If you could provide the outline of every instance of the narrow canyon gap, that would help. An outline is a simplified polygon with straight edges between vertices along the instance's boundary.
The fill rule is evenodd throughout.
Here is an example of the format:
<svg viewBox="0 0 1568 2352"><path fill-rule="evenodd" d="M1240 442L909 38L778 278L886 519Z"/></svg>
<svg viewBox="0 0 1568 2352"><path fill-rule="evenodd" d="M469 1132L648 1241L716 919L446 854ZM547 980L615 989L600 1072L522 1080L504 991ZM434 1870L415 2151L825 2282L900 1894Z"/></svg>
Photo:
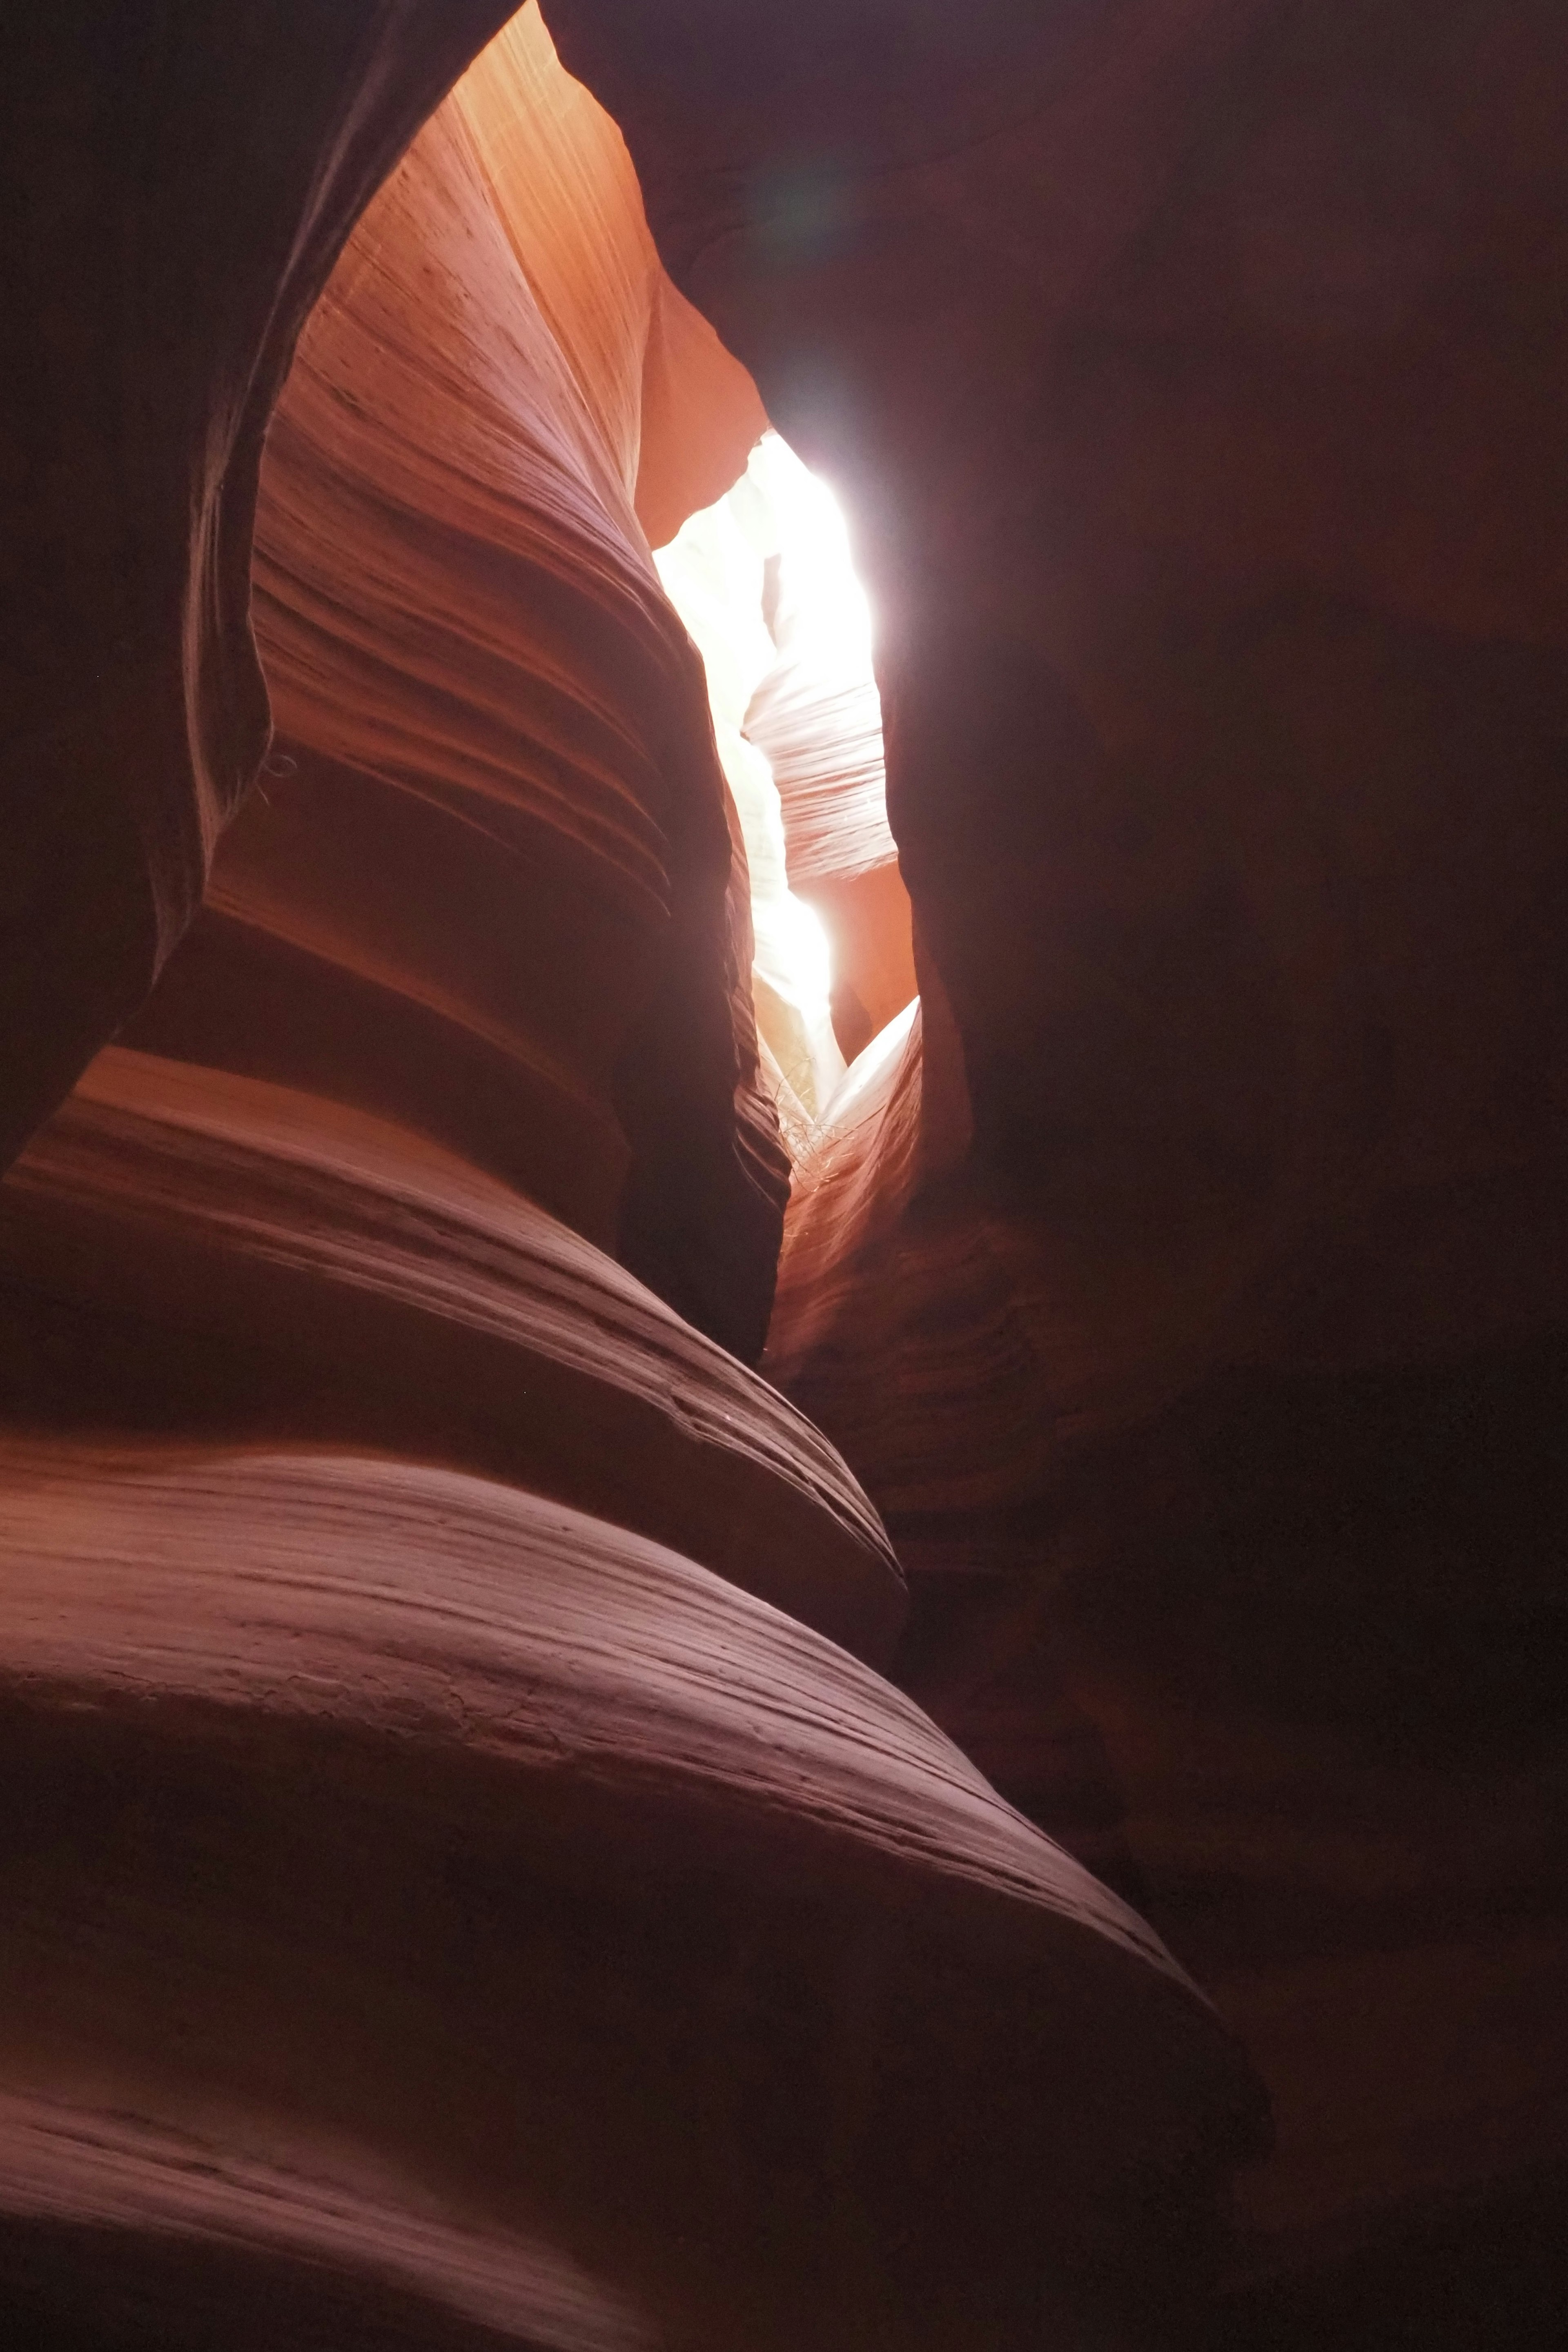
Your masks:
<svg viewBox="0 0 1568 2352"><path fill-rule="evenodd" d="M1561 2334L1568 2081L1563 1817L1566 635L1563 374L1568 27L1556 8L1151 1L554 1L513 18L479 0L63 6L2 28L7 250L0 1149L0 1715L7 1796L0 1923L0 2320L39 2345L826 2347L1479 2347ZM801 460L837 489L876 615L875 681L813 632L772 497ZM832 961L803 981L804 907Z"/></svg>

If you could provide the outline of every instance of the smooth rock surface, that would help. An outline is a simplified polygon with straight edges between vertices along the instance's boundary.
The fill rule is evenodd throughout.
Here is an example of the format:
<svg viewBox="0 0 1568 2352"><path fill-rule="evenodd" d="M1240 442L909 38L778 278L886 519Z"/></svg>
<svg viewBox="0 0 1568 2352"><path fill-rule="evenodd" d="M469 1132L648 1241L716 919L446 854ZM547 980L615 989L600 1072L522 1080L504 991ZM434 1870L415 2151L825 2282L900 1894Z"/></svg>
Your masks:
<svg viewBox="0 0 1568 2352"><path fill-rule="evenodd" d="M784 1179L769 1107L759 1090L746 971L744 904L699 662L661 592L634 509L644 362L660 275L615 126L558 67L531 9L479 61L368 210L307 330L268 436L258 513L255 624L279 734L259 786L222 845L203 913L130 1038L157 1052L310 1088L413 1125L485 1166L632 1264L694 1319L752 1357L762 1345ZM700 376L683 423L709 463L741 467L760 412L744 373L731 363L729 425ZM662 377L668 439L680 387L666 353Z"/></svg>
<svg viewBox="0 0 1568 2352"><path fill-rule="evenodd" d="M1099 2342L1071 2315L1108 2266L1180 2250L1224 2169L1257 2140L1256 2092L1227 2036L1142 1922L1005 1806L910 1704L836 1647L679 1556L560 1505L454 1473L331 1452L11 1441L5 1446L0 1706L9 1795L0 2012L0 2275L86 2321L132 2311L169 2343L211 2342L215 2271L255 2298L298 2299L312 2342L336 2316L349 2341L581 2345L792 2343L1033 2344L1048 2310L1065 2343Z"/></svg>
<svg viewBox="0 0 1568 2352"><path fill-rule="evenodd" d="M111 1047L0 1187L0 1262L5 1284L5 1412L21 1422L374 1444L393 1453L461 1461L573 1502L670 1544L868 1655L887 1656L901 1619L902 1582L877 1517L833 1450L784 1400L587 1243L527 1200L419 1137L316 1097Z"/></svg>
<svg viewBox="0 0 1568 2352"><path fill-rule="evenodd" d="M507 0L343 0L325 20L311 0L279 0L247 27L211 0L174 0L152 16L109 0L65 0L47 12L10 11L0 31L0 129L7 250L15 273L1 312L6 510L0 543L0 787L7 848L0 867L0 1166L68 1090L89 1058L140 1002L198 905L214 843L254 777L267 743L268 707L247 622L252 525L261 443L299 332L354 221L431 108L507 15Z"/></svg>

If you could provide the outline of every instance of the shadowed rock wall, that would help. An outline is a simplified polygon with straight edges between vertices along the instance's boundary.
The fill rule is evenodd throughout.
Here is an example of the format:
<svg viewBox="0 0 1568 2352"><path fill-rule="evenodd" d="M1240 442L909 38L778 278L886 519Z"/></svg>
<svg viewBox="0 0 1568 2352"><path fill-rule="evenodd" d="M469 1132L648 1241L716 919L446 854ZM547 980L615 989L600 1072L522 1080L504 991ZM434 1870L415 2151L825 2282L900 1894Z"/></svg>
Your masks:
<svg viewBox="0 0 1568 2352"><path fill-rule="evenodd" d="M1261 2096L1236 2042L1143 1920L1007 1805L910 1700L881 1678L905 1596L881 1524L838 1454L793 1408L607 1254L744 1353L763 1339L784 1171L755 1081L745 898L696 657L659 593L644 539L743 459L756 394L659 278L614 131L557 80L531 17L430 122L360 224L304 335L268 448L258 517L256 623L281 730L258 790L222 843L207 902L145 1010L31 1137L0 1189L0 2332L138 2346L678 2347L1093 2347L1147 2341L1212 2275L1223 2185L1267 2137ZM121 110L135 142L167 142L184 248L211 186L210 246L248 280L240 310L294 300L294 278L226 238L220 205L240 91L260 110L307 75L311 42L285 11L157 20L193 89L134 86ZM83 993L41 897L25 951L102 1031L131 1003L127 961ZM178 378L148 460L164 530L203 403ZM143 866L105 856L69 902L110 927ZM430 63L465 16L407 6L373 20ZM221 737L236 788L261 749L259 715ZM361 56L360 132L385 114L374 45ZM179 323L198 355L210 322L197 276ZM187 683L239 604L185 640ZM184 748L156 805L195 807ZM70 1071L59 1029L45 1060L56 1094Z"/></svg>
<svg viewBox="0 0 1568 2352"><path fill-rule="evenodd" d="M7 517L0 558L0 780L8 847L0 879L0 1165L66 1092L98 1045L136 1007L196 908L215 841L249 784L267 743L267 705L247 623L251 529L261 442L300 330L354 220L433 105L508 12L505 0L462 0L435 9L403 0L345 0L325 16L309 0L278 0L226 38L205 0L126 10L114 0L68 0L47 13L15 12L0 32L7 257L16 274L3 310Z"/></svg>
<svg viewBox="0 0 1568 2352"><path fill-rule="evenodd" d="M915 1593L902 1673L1015 1798L1141 1890L1240 2015L1280 2096L1281 2157L1253 2206L1280 2261L1344 2260L1366 2306L1327 2296L1337 2340L1389 2341L1375 2246L1481 2245L1515 2191L1536 2217L1564 2155L1560 1716L1564 1123L1568 484L1561 428L1568 190L1558 126L1568 88L1568 32L1556 7L1241 5L805 8L759 27L705 0L644 20L615 0L553 0L562 50L623 121L670 268L752 369L779 429L845 496L877 608L890 814L927 969L942 983L941 1077L905 1042L812 1146L792 1208L767 1369L837 1436L888 1517ZM941 1092L934 1132L973 1143L927 1152L921 1105ZM1408 2298L1413 2256L1396 2255L1384 2283Z"/></svg>
<svg viewBox="0 0 1568 2352"><path fill-rule="evenodd" d="M268 438L258 516L256 625L279 732L265 777L221 851L206 908L131 1037L154 1050L297 1084L402 1118L451 1144L629 1261L700 1324L754 1358L765 1326L784 1179L770 1109L756 1089L743 867L737 872L700 664L661 593L633 508L644 353L660 277L615 128L582 92L563 126L557 100L572 92L531 11L489 51L368 211L308 330ZM759 413L751 385L731 362L727 411L700 376L681 420L712 463L742 467ZM682 387L665 365L666 418Z"/></svg>
<svg viewBox="0 0 1568 2352"><path fill-rule="evenodd" d="M1563 1314L1562 1119L1564 639L1560 287L1568 197L1551 104L1568 66L1559 11L1446 11L1439 38L1408 0L1360 8L984 5L973 11L838 9L762 30L696 0L646 26L609 0L555 0L557 37L626 128L667 259L752 369L782 431L845 489L878 607L891 819L921 929L961 1035L980 1160L1026 1225L1067 1243L1119 1360L1091 1366L1064 1328L1051 1378L1087 1413L1141 1410L1223 1355L1363 1361L1505 1341Z"/></svg>
<svg viewBox="0 0 1568 2352"><path fill-rule="evenodd" d="M704 484L648 431L685 353L718 398L712 343L636 259L637 234L593 293L526 236L531 148L508 156L487 104L448 117L416 171L449 258L382 248L393 311L446 317L492 378L489 448L532 451L532 531L482 525L438 545L414 484L447 452L409 404L374 259L321 331L342 340L279 429L279 670L304 715L138 1053L108 1057L10 1183L6 2254L19 2293L157 2341L211 2334L216 2279L413 2339L1005 2342L1104 2264L1175 2293L1251 2095L1226 2043L1129 1916L975 1786L965 1764L837 1649L765 1612L769 1596L871 1649L899 1600L874 1518L831 1455L601 1256L609 1238L679 1304L746 1345L760 1337L770 1241L741 988L748 965L690 659L646 572L635 511L659 530ZM1567 40L1560 8L1276 0L552 0L550 21L623 127L683 292L752 369L771 415L846 493L879 613L890 815L918 921L922 1006L814 1145L769 1359L885 1504L917 1584L904 1671L1015 1796L1141 1888L1244 2024L1280 2105L1280 2153L1247 2193L1262 2248L1231 2315L1279 2340L1269 2278L1295 2272L1298 2329L1383 2347L1425 2247L1509 2243L1562 2179L1563 439ZM7 538L5 1152L131 1012L195 906L266 727L243 614L260 431L294 336L349 226L495 13L451 6L58 11L7 30L16 524ZM535 603L572 710L558 814L542 812L541 673L511 601ZM668 1457L601 1513L574 1446L591 1392L603 1428ZM592 988L550 925L571 887L625 962L599 947ZM1043 2118L1104 2116L1086 2201ZM470 373L454 394L455 473L479 480ZM641 1698L605 1697L604 1655L654 1656ZM755 1791L692 1829L691 1779ZM814 1572L752 1514L822 1529ZM537 1583L540 1604L492 1675L487 1646ZM311 574L312 535L353 547L350 581ZM544 2149L517 2185L521 2081ZM527 951L506 931L511 881L537 925Z"/></svg>

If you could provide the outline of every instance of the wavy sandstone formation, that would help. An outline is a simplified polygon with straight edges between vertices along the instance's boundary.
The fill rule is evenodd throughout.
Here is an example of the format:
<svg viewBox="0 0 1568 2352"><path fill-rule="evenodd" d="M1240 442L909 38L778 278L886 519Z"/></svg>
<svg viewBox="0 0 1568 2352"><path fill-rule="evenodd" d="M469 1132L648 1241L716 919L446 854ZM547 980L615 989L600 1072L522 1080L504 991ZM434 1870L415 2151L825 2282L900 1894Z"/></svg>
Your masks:
<svg viewBox="0 0 1568 2352"><path fill-rule="evenodd" d="M1554 908L1564 803L1549 777L1563 712L1564 584L1546 513L1563 498L1556 277L1564 237L1562 164L1542 95L1565 63L1561 18L1539 0L1506 30L1468 0L1427 56L1400 0L1312 29L1275 7L1181 11L1160 0L1047 15L1001 0L958 19L921 11L891 61L870 36L885 9L728 30L697 0L661 14L657 37L616 0L557 0L556 37L623 122L668 258L750 366L791 446L853 488L858 552L878 606L892 821L924 942L952 1000L984 1153L1035 1227L1061 1233L1112 1291L1134 1254L1156 1265L1142 1353L1177 1368L1267 1347L1348 1361L1462 1349L1537 1328L1564 1310L1554 1205L1563 1139L1551 1064L1564 986Z"/></svg>
<svg viewBox="0 0 1568 2352"><path fill-rule="evenodd" d="M295 2294L318 2329L336 2306L358 2339L412 2343L460 2342L776 2344L1034 2342L1043 2308L1071 2300L1107 2224L1155 2194L1188 2213L1250 2128L1247 2076L1148 1929L1008 1811L910 1704L843 1653L677 1555L555 1504L452 1473L337 1455L61 1446L8 1447L3 1599L12 1865L30 1892L4 1937L5 2181L31 2141L47 2163L11 2200L10 2242L73 2314L90 2320L125 2295L172 2315L166 2341L208 2341L212 2268ZM194 2309L155 2284L189 2272Z"/></svg>
<svg viewBox="0 0 1568 2352"><path fill-rule="evenodd" d="M507 0L342 0L325 23L313 0L282 0L257 39L240 39L211 0L176 0L153 21L110 0L68 0L42 21L23 11L0 26L0 144L7 159L7 243L18 275L0 315L6 400L5 528L0 541L0 784L8 831L0 874L0 1167L67 1091L99 1045L135 1009L196 908L215 842L253 780L267 742L267 702L248 625L252 522L261 443L300 331L355 219L432 106L509 12Z"/></svg>
<svg viewBox="0 0 1568 2352"><path fill-rule="evenodd" d="M866 1655L886 1657L901 1619L902 1585L879 1522L830 1446L779 1397L595 1249L532 1203L418 1136L311 1096L110 1048L0 1187L0 1264L13 1285L8 1406L13 1419L310 1442L350 1440L464 1462L601 1513L680 1549Z"/></svg>
<svg viewBox="0 0 1568 2352"><path fill-rule="evenodd" d="M1563 435L1568 24L1559 2L1040 0L547 0L430 113L500 21L494 0L336 0L331 10L68 1L0 28L8 227L0 883L0 2333L58 2347L324 2344L1027 2352L1033 2347L1459 2352L1561 2336L1568 2174L1563 1602L1568 669ZM879 827L867 676L806 675L782 547L745 541L782 670L758 638L710 695L648 555L735 479L763 408L844 500L873 601L893 863ZM832 1043L775 990L755 1040L744 845L775 917L794 879L836 936L848 1082L831 1101ZM1261 2144L1257 2089L1234 2042L1153 1932L1022 1814L1119 1878L1244 2035L1278 2109L1278 2154L1242 2185L1228 2277L1212 2222L1227 2172ZM766 1363L826 1438L739 1364L763 1344L785 1174L769 1090L799 1163Z"/></svg>
<svg viewBox="0 0 1568 2352"><path fill-rule="evenodd" d="M268 439L258 515L256 623L279 733L260 787L224 842L205 909L132 1037L153 1050L303 1087L399 1118L447 1142L624 1256L687 1313L745 1354L761 1348L784 1178L756 1070L731 844L700 666L663 598L633 510L640 381L659 276L615 128L557 67L533 10L486 54L369 209L306 333ZM713 462L742 466L756 398L734 363L728 417L700 375L687 425Z"/></svg>
<svg viewBox="0 0 1568 2352"><path fill-rule="evenodd" d="M666 261L750 368L790 445L844 488L878 620L889 809L923 955L940 974L961 1045L974 1148L939 1178L914 1166L916 1078L909 1062L819 1139L794 1209L766 1366L838 1441L888 1517L914 1593L906 1675L1036 1814L1079 1835L1085 1750L1056 1734L1077 1713L1160 1919L1247 2008L1261 2066L1285 2089L1279 2165L1256 2192L1279 2268L1347 2265L1324 2303L1259 2309L1258 2340L1382 2342L1463 2325L1403 2246L1451 2249L1434 2277L1473 2268L1500 2313L1562 2307L1507 2254L1568 2177L1558 2006L1568 1943L1551 1681L1563 1654L1560 1445L1568 1299L1563 1202L1568 617L1561 397L1568 190L1557 126L1568 69L1561 9L1346 7L982 5L961 12L807 5L761 27L687 0L648 20L621 0L555 0L556 38L624 125ZM1510 1842L1510 1867L1488 1877L1458 1823L1469 1805ZM1442 2159L1410 2154L1441 2116Z"/></svg>
<svg viewBox="0 0 1568 2352"><path fill-rule="evenodd" d="M1262 2097L1237 2043L1143 1921L1024 1820L869 1663L890 1655L905 1593L879 1520L832 1446L738 1360L762 1345L785 1173L752 1032L748 882L697 656L661 590L647 548L739 471L761 418L750 383L661 277L615 128L562 72L532 10L485 55L369 205L307 328L268 438L258 512L254 617L279 730L257 792L222 840L205 903L142 1012L26 1145L0 1196L0 1724L8 1799L0 1910L0 2332L147 2347L292 2343L595 2351L887 2345L950 2352L1135 2340L1207 2279L1225 2181L1264 2139Z"/></svg>

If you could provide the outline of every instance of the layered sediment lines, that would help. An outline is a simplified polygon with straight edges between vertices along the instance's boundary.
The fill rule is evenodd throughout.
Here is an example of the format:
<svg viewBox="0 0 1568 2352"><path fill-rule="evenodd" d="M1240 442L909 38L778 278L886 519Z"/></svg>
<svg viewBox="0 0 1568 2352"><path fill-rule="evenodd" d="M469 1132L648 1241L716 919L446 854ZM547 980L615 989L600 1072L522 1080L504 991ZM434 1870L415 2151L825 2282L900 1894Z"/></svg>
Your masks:
<svg viewBox="0 0 1568 2352"><path fill-rule="evenodd" d="M1568 1312L1557 1210L1565 1139L1554 1066L1567 999L1556 901L1566 821L1552 765L1568 703L1568 607L1552 516L1566 496L1557 413L1568 194L1544 97L1568 72L1561 16L1538 0L1505 30L1468 0L1432 48L1402 0L1321 34L1274 8L1039 12L997 0L959 24L923 13L891 60L823 5L763 35L692 3L661 14L657 37L621 0L557 0L556 38L623 122L666 258L754 373L778 429L845 490L878 619L890 814L923 945L942 973L963 1042L980 1147L1035 1223L1066 1233L1110 1285L1135 1255L1154 1258L1147 1354L1204 1361L1263 1350L1363 1362L1503 1341ZM817 76L810 25L839 68Z"/></svg>
<svg viewBox="0 0 1568 2352"><path fill-rule="evenodd" d="M31 1139L0 1192L0 1726L8 1806L0 1909L0 2296L17 2326L134 2331L163 2347L289 2340L457 2347L1003 2347L1101 2342L1116 2314L1201 2277L1224 2179L1261 2143L1259 2095L1235 2042L1144 1923L1020 1817L873 1666L898 1637L903 1584L878 1516L832 1446L739 1360L763 1342L785 1175L752 1030L747 883L697 656L660 591L647 543L738 469L759 417L751 386L659 276L616 133L561 74L531 13L431 121L366 214L305 333L268 441L258 509L254 620L279 730L259 788L221 845L205 907L142 1013Z"/></svg>
<svg viewBox="0 0 1568 2352"><path fill-rule="evenodd" d="M156 32L110 0L84 0L43 20L14 16L0 31L0 142L7 159L8 245L17 270L3 319L6 521L0 541L0 787L7 833L0 871L0 1166L66 1092L90 1055L139 1003L198 905L214 842L251 782L267 745L268 707L247 622L252 519L261 442L299 331L356 216L433 105L508 13L508 0L458 0L432 9L347 0L324 23L312 0L290 0L268 17L267 38L237 39L226 7L184 0Z"/></svg>
<svg viewBox="0 0 1568 2352"><path fill-rule="evenodd" d="M347 1440L468 1464L575 1504L677 1548L867 1656L887 1657L902 1617L902 1583L879 1520L830 1445L783 1399L584 1240L523 1197L409 1130L299 1092L111 1047L0 1187L0 1263L6 1286L5 1411L11 1421L313 1442Z"/></svg>
<svg viewBox="0 0 1568 2352"><path fill-rule="evenodd" d="M759 31L690 0L649 24L622 0L555 0L556 37L626 129L666 260L753 372L778 429L845 492L878 620L889 809L922 952L941 974L961 1042L974 1146L962 1170L910 1183L908 1076L793 1208L768 1364L837 1437L889 1519L914 1589L910 1677L950 1676L971 1721L989 1673L1012 1740L1057 1708L1055 1673L1094 1723L1163 1919L1242 1992L1261 2066L1289 2086L1279 2167L1258 2200L1290 2263L1394 2231L1388 2215L1439 2184L1408 2153L1442 2114L1456 2194L1563 2154L1529 2104L1525 2049L1560 2081L1551 2026L1568 1897L1551 1821L1562 1769L1532 1659L1560 1660L1562 1478L1551 1444L1567 1319L1563 733L1568 686L1562 383L1568 190L1559 135L1568 45L1560 8L1415 7L1180 9L1157 0L1098 10L803 8ZM1500 1824L1531 1786L1516 1876L1480 1897L1467 1842L1419 1841L1430 1908L1400 1892L1399 1839L1346 1824L1478 1811ZM964 1691L952 1632L980 1568L1001 1610ZM1378 1757L1426 1743L1424 1794L1388 1801ZM1537 1906L1542 1941L1486 1921L1490 1901ZM1442 2064L1411 2047L1410 2015L1441 2019ZM1203 1775L1182 1765L1195 1714L1212 1750Z"/></svg>
<svg viewBox="0 0 1568 2352"><path fill-rule="evenodd" d="M1207 2011L1140 1920L1016 1817L908 1702L839 1650L675 1553L560 1505L454 1472L340 1454L9 1440L3 1453L5 1735L11 1809L0 2011L0 2271L89 2324L132 2302L167 2343L209 2342L215 2291L244 2285L347 2341L585 2345L827 2342L1035 2342L1040 2319L1091 2282L1110 2221L1136 2231L1152 2193L1187 2219L1258 2128L1250 2081Z"/></svg>
<svg viewBox="0 0 1568 2352"><path fill-rule="evenodd" d="M668 542L689 513L710 504L733 482L767 421L752 380L664 271L647 226L636 172L617 127L587 90L563 70L535 0L531 0L476 60L453 94L453 108L473 142L493 205L553 341L584 401L596 443L610 457L652 548Z"/></svg>
<svg viewBox="0 0 1568 2352"><path fill-rule="evenodd" d="M1051 1343L1055 1329L1029 1288L1028 1232L976 1182L969 1160L967 1095L960 1052L940 983L928 969L921 1000L865 1050L796 1163L764 1372L837 1438L878 1499L910 1583L910 1621L895 1672L1008 1798L1115 1884L1143 1891L1121 1827L1127 1807L1101 1732L1074 1696L1059 1629L1059 1561L1046 1498L1059 1489L1069 1407Z"/></svg>
<svg viewBox="0 0 1568 2352"><path fill-rule="evenodd" d="M439 1138L631 1262L697 1321L753 1356L762 1343L784 1170L756 1077L744 908L700 664L661 592L635 513L642 374L660 276L615 127L557 66L535 11L527 11L433 120L365 216L307 330L268 437L258 515L255 620L279 734L258 791L222 845L203 915L132 1035L157 1051L283 1081L384 1114ZM742 370L729 368L730 433L702 376L682 423L713 463L742 466L757 402Z"/></svg>

